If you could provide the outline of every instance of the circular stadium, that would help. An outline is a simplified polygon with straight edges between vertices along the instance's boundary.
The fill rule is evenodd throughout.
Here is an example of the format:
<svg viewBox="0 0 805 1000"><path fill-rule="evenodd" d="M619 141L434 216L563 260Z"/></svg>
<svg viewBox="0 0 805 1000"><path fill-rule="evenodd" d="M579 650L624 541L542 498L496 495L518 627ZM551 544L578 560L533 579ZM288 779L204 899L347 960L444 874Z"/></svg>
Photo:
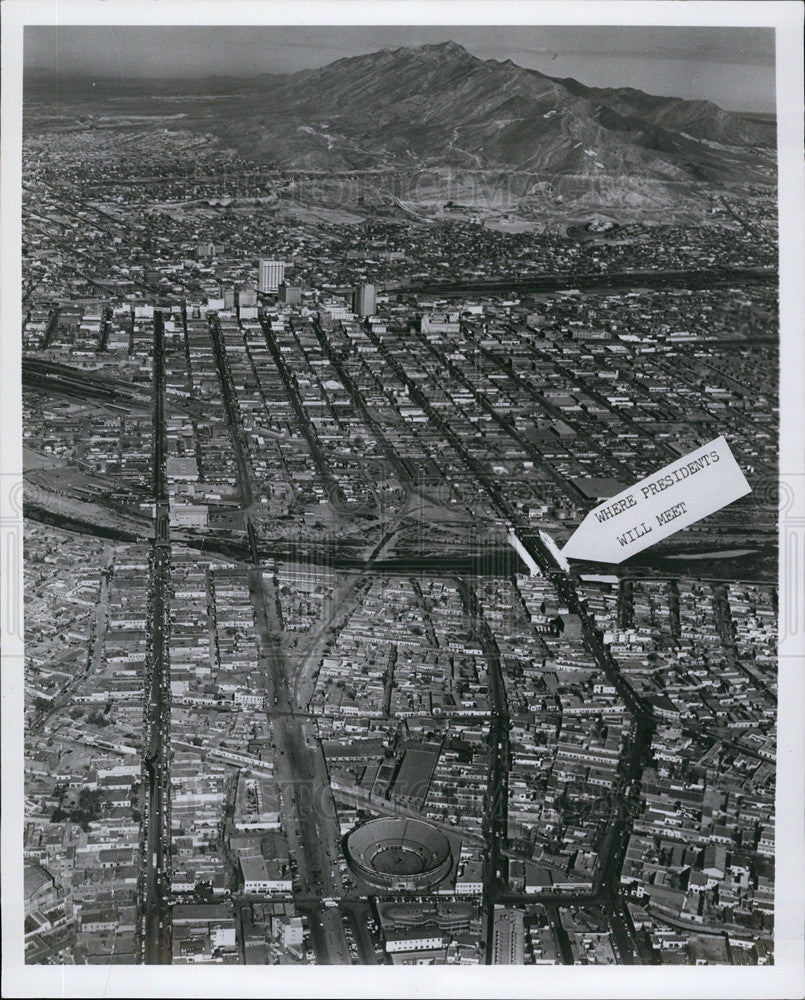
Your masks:
<svg viewBox="0 0 805 1000"><path fill-rule="evenodd" d="M439 830L427 823L412 819L390 817L372 820L351 831L345 839L344 848L347 861L353 873L365 882L378 887L397 889L418 889L436 884L448 875L452 866L452 855L449 841Z"/></svg>

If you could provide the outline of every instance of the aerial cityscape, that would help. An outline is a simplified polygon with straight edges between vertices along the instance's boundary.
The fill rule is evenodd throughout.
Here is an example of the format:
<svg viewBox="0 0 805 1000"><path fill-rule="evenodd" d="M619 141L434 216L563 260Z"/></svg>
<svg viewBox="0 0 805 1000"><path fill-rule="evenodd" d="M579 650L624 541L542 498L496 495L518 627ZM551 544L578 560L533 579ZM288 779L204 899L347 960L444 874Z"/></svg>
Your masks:
<svg viewBox="0 0 805 1000"><path fill-rule="evenodd" d="M382 47L282 73L136 76L26 64L23 113L23 413L25 642L24 955L31 964L432 965L772 965L774 955L777 674L778 278L775 115L623 87L599 87L472 52L453 40ZM620 561L599 561L585 543L561 552L590 512L674 463L685 473L656 480L669 499L656 527L684 514L681 475L691 492L713 469L689 456L723 436L751 492ZM598 519L624 515L622 540L651 530L623 501Z"/></svg>

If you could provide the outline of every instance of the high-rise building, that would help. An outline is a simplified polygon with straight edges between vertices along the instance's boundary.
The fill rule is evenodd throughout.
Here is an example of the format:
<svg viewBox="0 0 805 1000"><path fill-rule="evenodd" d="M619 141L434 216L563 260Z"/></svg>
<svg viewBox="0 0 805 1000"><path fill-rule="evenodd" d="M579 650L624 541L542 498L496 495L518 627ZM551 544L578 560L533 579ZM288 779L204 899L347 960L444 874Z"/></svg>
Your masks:
<svg viewBox="0 0 805 1000"><path fill-rule="evenodd" d="M524 915L521 910L496 907L494 912L493 935L493 965L522 965L524 961L524 941L525 937L524 920Z"/></svg>
<svg viewBox="0 0 805 1000"><path fill-rule="evenodd" d="M254 319L258 318L258 305L257 290L252 287L241 287L238 291L237 297L238 311L238 315L241 320Z"/></svg>
<svg viewBox="0 0 805 1000"><path fill-rule="evenodd" d="M259 260L258 289L260 293L276 292L280 284L284 281L285 263L281 261L271 260Z"/></svg>
<svg viewBox="0 0 805 1000"><path fill-rule="evenodd" d="M292 286L283 283L279 285L278 294L279 301L296 305L301 304L302 298L302 291L300 287Z"/></svg>
<svg viewBox="0 0 805 1000"><path fill-rule="evenodd" d="M354 287L352 298L352 310L354 314L362 317L374 315L376 311L376 290L374 285L368 284Z"/></svg>

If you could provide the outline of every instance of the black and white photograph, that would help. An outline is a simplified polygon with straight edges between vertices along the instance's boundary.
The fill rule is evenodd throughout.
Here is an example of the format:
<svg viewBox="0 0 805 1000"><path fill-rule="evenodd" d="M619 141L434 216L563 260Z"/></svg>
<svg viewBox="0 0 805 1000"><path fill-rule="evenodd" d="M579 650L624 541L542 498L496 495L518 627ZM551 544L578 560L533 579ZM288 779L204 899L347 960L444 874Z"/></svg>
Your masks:
<svg viewBox="0 0 805 1000"><path fill-rule="evenodd" d="M231 4L42 3L3 3L3 290L2 555L4 948L16 948L3 995L176 996L179 982L195 995L800 996L803 988L802 572L805 553L802 392L802 6L798 4Z"/></svg>

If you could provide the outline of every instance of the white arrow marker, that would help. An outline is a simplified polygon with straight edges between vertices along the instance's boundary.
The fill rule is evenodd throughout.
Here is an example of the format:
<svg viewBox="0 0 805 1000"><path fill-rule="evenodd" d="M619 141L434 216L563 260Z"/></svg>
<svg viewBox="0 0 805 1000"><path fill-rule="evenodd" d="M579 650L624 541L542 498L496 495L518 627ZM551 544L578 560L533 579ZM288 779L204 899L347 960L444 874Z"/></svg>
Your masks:
<svg viewBox="0 0 805 1000"><path fill-rule="evenodd" d="M564 557L616 564L709 515L750 492L750 488L726 441L722 436L670 464L591 510L561 551Z"/></svg>

